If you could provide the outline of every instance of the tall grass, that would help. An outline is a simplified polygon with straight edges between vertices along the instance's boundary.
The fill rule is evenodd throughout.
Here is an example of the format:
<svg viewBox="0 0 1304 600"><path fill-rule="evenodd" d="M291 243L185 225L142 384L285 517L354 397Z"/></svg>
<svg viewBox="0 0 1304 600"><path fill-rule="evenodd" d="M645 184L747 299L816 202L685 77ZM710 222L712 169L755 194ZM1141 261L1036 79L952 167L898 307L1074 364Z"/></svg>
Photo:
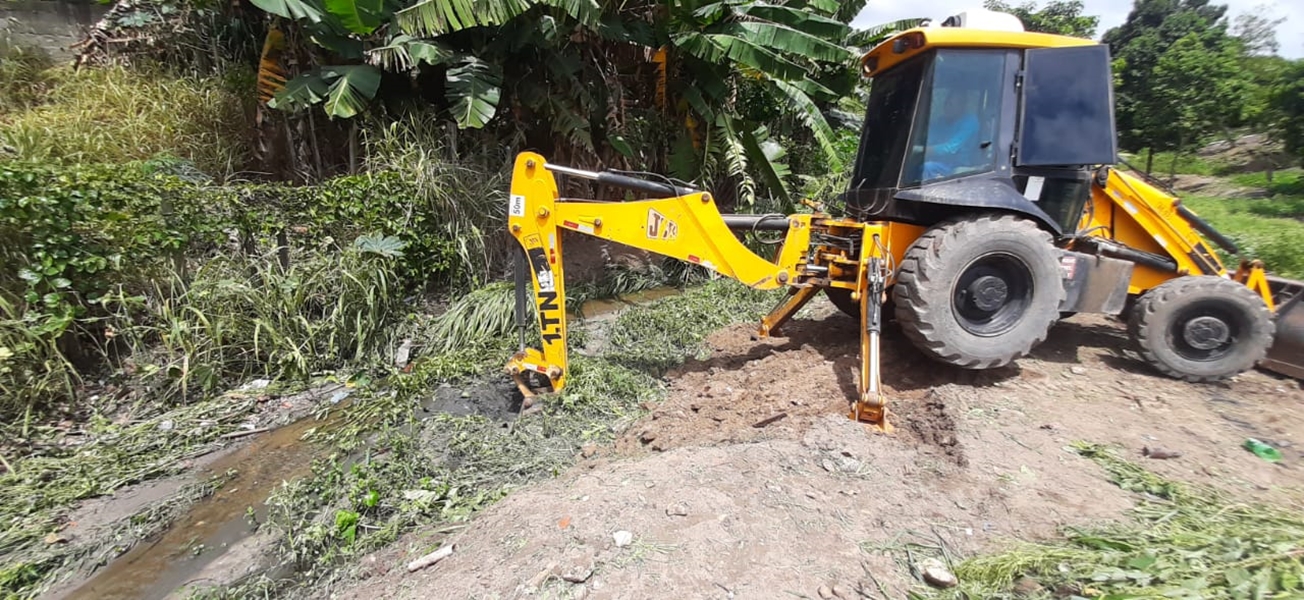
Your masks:
<svg viewBox="0 0 1304 600"><path fill-rule="evenodd" d="M28 108L43 101L51 86L49 70L55 65L47 53L39 49L12 45L0 33L0 115Z"/></svg>
<svg viewBox="0 0 1304 600"><path fill-rule="evenodd" d="M1274 199L1247 200L1204 197L1183 198L1183 203L1199 214L1220 231L1234 240L1246 256L1261 259L1270 272L1289 278L1304 278L1304 246L1300 244L1304 237L1304 221L1288 218L1260 216L1274 211L1278 201Z"/></svg>
<svg viewBox="0 0 1304 600"><path fill-rule="evenodd" d="M284 270L273 256L250 258L217 257L204 265L187 286L174 281L160 284L149 296L113 298L105 302L114 310L121 329L112 332L119 344L129 348L126 364L131 376L158 397L184 401L209 394L255 376L302 380L319 371L351 363L374 364L392 359L394 327L402 304L401 285L394 273L392 258L355 244L336 255L322 251L301 257Z"/></svg>
<svg viewBox="0 0 1304 600"><path fill-rule="evenodd" d="M459 262L460 281L455 284L465 289L475 289L505 274L507 267L506 207L511 158L504 148L482 149L458 155L451 150L446 124L427 114L418 113L410 117L369 128L364 135L365 166L368 171L400 173L417 192L414 209L424 212L429 220L453 242Z"/></svg>
<svg viewBox="0 0 1304 600"><path fill-rule="evenodd" d="M188 160L213 177L224 178L244 169L249 159L247 112L249 100L229 90L220 80L212 78L178 77L114 66L75 71L67 67L25 71L20 79L4 82L5 89L47 88L28 106L0 115L0 143L9 147L9 152L21 158L70 163L80 162L115 163L145 160L162 155ZM36 98L29 90L24 97Z"/></svg>
<svg viewBox="0 0 1304 600"><path fill-rule="evenodd" d="M71 362L58 347L58 340L69 327L71 318L60 315L22 312L17 303L0 294L0 415L22 415L20 434L26 438L34 409L41 407L49 397L72 397L81 377Z"/></svg>

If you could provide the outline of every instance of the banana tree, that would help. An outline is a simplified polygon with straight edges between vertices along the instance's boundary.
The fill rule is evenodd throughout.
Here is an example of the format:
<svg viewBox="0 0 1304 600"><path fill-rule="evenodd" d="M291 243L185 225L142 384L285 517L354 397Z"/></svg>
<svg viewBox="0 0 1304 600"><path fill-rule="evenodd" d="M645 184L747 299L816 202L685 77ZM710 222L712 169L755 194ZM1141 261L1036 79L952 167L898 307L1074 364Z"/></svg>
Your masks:
<svg viewBox="0 0 1304 600"><path fill-rule="evenodd" d="M671 162L672 171L681 178L694 179L715 173L737 182L740 202L753 203L757 186L752 174L757 174L768 190L785 203L790 202L785 166L773 158L781 155L762 123L739 111L737 100L739 86L747 81L759 86L772 104L804 125L832 169L842 168L834 143L834 134L819 105L834 100L847 91L843 86L854 56L842 43L851 29L834 17L839 4L824 0L785 3L733 0L702 2L695 0L668 0L665 20L657 32L668 48L658 88L670 90L665 96L682 99L688 110L684 111L687 134L676 143Z"/></svg>
<svg viewBox="0 0 1304 600"><path fill-rule="evenodd" d="M425 67L443 67L451 118L462 128L481 128L495 116L501 94L501 70L499 65L479 59L473 48L460 50L446 39L463 31L500 26L537 6L551 7L574 18L595 19L598 9L593 0L423 0L407 6L395 0L251 0L255 5L270 14L295 22L312 42L342 63L319 66L297 75L277 91L268 106L293 111L320 104L331 118L350 118L364 111L379 89L383 70L413 74Z"/></svg>

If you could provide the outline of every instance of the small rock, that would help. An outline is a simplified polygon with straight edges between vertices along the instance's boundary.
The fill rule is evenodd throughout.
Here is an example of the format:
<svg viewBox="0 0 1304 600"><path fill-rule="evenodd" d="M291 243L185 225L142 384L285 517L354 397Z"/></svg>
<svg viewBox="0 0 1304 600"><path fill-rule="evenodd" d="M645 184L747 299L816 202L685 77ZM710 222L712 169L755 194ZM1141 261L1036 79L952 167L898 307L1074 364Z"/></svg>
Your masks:
<svg viewBox="0 0 1304 600"><path fill-rule="evenodd" d="M640 441L645 444L651 443L656 440L657 436L654 432L650 431L644 431L640 436Z"/></svg>
<svg viewBox="0 0 1304 600"><path fill-rule="evenodd" d="M666 516L688 516L688 506L683 503L675 503L670 505L666 509Z"/></svg>
<svg viewBox="0 0 1304 600"><path fill-rule="evenodd" d="M594 571L594 564L591 557L579 557L560 570L559 577L563 580L575 584L583 583L591 577Z"/></svg>
<svg viewBox="0 0 1304 600"><path fill-rule="evenodd" d="M830 600L834 597L832 589L826 585L821 585L818 590L818 594L822 599L826 600Z"/></svg>
<svg viewBox="0 0 1304 600"><path fill-rule="evenodd" d="M701 407L698 403L694 403L690 405L690 409L694 412L696 412L700 411Z"/></svg>
<svg viewBox="0 0 1304 600"><path fill-rule="evenodd" d="M1019 579L1014 583L1013 590L1016 595L1025 596L1030 596L1042 590L1041 585L1035 578L1024 576Z"/></svg>
<svg viewBox="0 0 1304 600"><path fill-rule="evenodd" d="M958 585L958 580L941 561L934 558L928 558L921 563L920 567L920 571L925 582L932 586L940 588L950 588Z"/></svg>
<svg viewBox="0 0 1304 600"><path fill-rule="evenodd" d="M1077 366L1070 367L1070 372L1075 375L1085 375L1089 372L1085 367Z"/></svg>
<svg viewBox="0 0 1304 600"><path fill-rule="evenodd" d="M622 530L614 533L613 536L614 541L617 547L625 547L632 543L633 535L631 532Z"/></svg>
<svg viewBox="0 0 1304 600"><path fill-rule="evenodd" d="M69 541L69 539L63 535L59 533L50 533L45 536L44 541L47 545L52 545L56 544L65 543Z"/></svg>
<svg viewBox="0 0 1304 600"><path fill-rule="evenodd" d="M583 458L590 458L594 456L597 452L597 446L594 444L585 444L581 449L581 454Z"/></svg>
<svg viewBox="0 0 1304 600"><path fill-rule="evenodd" d="M832 592L835 597L844 600L854 600L857 595L846 586L841 584L833 585Z"/></svg>
<svg viewBox="0 0 1304 600"><path fill-rule="evenodd" d="M1050 430L1052 431L1060 429L1059 425L1052 423L1045 423L1047 424L1042 424L1039 428L1043 430Z"/></svg>
<svg viewBox="0 0 1304 600"><path fill-rule="evenodd" d="M1152 459L1162 460L1178 458L1182 456L1182 452L1166 450L1161 448L1151 448L1147 446L1142 448L1142 455Z"/></svg>
<svg viewBox="0 0 1304 600"><path fill-rule="evenodd" d="M158 429L161 431L171 431L174 427L174 420L164 420L158 424Z"/></svg>
<svg viewBox="0 0 1304 600"><path fill-rule="evenodd" d="M856 459L848 457L843 457L838 460L837 469L844 473L858 473L863 466L862 462Z"/></svg>
<svg viewBox="0 0 1304 600"><path fill-rule="evenodd" d="M823 459L820 464L823 469L829 472L837 472L837 467L832 461L828 459Z"/></svg>

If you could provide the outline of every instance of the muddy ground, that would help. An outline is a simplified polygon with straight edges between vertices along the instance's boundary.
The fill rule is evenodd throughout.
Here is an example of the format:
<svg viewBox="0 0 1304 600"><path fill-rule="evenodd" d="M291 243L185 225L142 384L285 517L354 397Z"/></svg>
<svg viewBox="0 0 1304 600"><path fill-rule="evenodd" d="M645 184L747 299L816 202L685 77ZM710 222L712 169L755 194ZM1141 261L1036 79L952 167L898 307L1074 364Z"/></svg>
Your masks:
<svg viewBox="0 0 1304 600"><path fill-rule="evenodd" d="M1064 449L1077 440L1119 445L1129 457L1168 477L1218 486L1236 495L1304 507L1304 390L1299 382L1254 371L1225 384L1192 385L1155 375L1130 351L1122 324L1099 316L1079 316L1057 325L1047 343L1011 367L977 374L929 362L891 327L884 341L885 377L897 432L884 436L843 417L853 391L858 346L853 322L821 300L810 318L791 322L783 336L754 342L751 325L732 327L711 336L712 357L686 365L669 376L670 395L610 447L583 449L584 459L571 470L545 483L516 490L455 534L416 533L356 565L358 581L347 588L317 590L322 598L722 598L843 597L902 598L916 584L906 564L929 554L949 560L1023 540L1051 537L1062 526L1123 519L1136 497L1109 484L1096 464ZM456 544L454 555L432 567L410 574L403 565L442 544ZM1272 465L1240 448L1247 436L1269 441L1283 450L1283 463ZM1147 448L1180 455L1163 461L1143 457Z"/></svg>

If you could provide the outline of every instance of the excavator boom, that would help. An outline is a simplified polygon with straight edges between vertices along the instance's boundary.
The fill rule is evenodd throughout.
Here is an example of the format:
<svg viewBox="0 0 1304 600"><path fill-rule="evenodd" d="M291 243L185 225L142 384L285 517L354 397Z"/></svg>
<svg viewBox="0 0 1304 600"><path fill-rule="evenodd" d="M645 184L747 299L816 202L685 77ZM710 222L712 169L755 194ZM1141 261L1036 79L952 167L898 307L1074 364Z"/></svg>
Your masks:
<svg viewBox="0 0 1304 600"><path fill-rule="evenodd" d="M524 284L532 284L542 348L521 348L511 359L506 368L527 398L535 394L529 378L536 373L554 393L564 389L568 372L565 280L561 229L589 235L696 264L755 289L792 288L792 292L762 322L758 333L764 337L773 333L821 289L834 287L853 291L856 297L871 298L862 314L862 367L860 371L860 394L850 410L852 416L887 429L885 405L878 366L878 336L881 330L881 301L893 275L889 265L900 262L900 251L891 252L893 235L913 241L923 228L900 223L878 222L861 223L820 214L796 214L782 218L785 238L773 261L757 256L739 241L730 226L758 226L765 217L720 214L710 193L605 172L597 173L550 165L539 154L521 153L515 163L509 205L508 229L521 246L523 259L518 265L518 320L524 313ZM664 197L624 202L599 202L561 198L554 174L578 177ZM526 282L519 274L529 272Z"/></svg>

